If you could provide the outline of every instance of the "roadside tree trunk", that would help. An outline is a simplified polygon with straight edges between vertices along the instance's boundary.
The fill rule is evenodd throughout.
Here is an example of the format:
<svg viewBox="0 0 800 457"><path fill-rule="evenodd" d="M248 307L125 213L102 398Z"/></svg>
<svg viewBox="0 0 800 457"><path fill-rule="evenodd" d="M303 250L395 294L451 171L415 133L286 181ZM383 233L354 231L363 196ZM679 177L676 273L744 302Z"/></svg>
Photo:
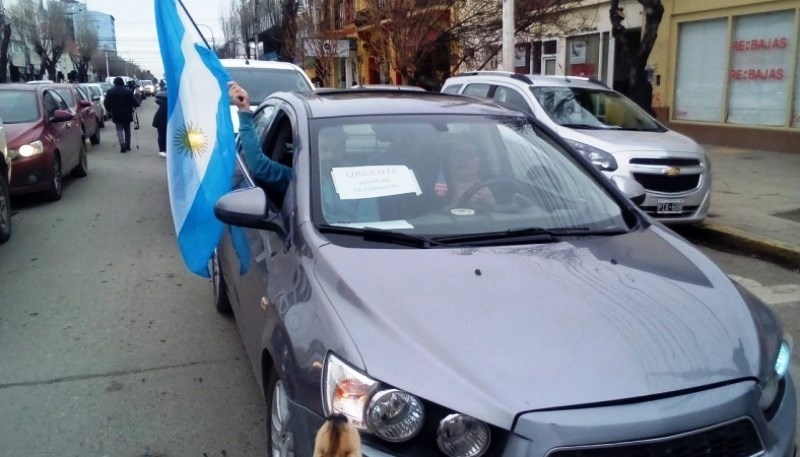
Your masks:
<svg viewBox="0 0 800 457"><path fill-rule="evenodd" d="M6 75L8 66L8 50L10 42L11 33L11 24L6 22L5 21L5 16L3 15L4 20L0 21L0 25L2 25L2 40L0 43L0 83L6 83L7 79Z"/></svg>
<svg viewBox="0 0 800 457"><path fill-rule="evenodd" d="M652 85L648 79L647 68L647 61L652 50L657 37L657 30L664 14L664 8L660 0L636 0L644 7L645 21L644 31L638 52L633 52L625 34L626 30L622 23L625 16L623 11L619 6L619 0L611 0L610 11L610 18L612 25L612 33L619 46L618 50L629 66L628 83L630 98L654 117L655 113L652 107Z"/></svg>

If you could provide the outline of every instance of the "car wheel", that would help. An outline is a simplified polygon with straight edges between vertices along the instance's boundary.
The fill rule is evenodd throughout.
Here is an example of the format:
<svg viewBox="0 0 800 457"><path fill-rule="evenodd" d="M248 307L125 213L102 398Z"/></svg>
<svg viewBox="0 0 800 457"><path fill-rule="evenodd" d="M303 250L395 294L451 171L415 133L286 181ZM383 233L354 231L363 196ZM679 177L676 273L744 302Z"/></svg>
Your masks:
<svg viewBox="0 0 800 457"><path fill-rule="evenodd" d="M85 143L82 143L81 149L79 153L79 164L72 170L71 175L77 178L81 178L86 176L88 172L88 165L87 152Z"/></svg>
<svg viewBox="0 0 800 457"><path fill-rule="evenodd" d="M95 132L92 136L89 137L90 142L92 145L96 145L100 143L100 133L99 126L98 126Z"/></svg>
<svg viewBox="0 0 800 457"><path fill-rule="evenodd" d="M267 388L266 404L269 409L267 413L267 422L268 454L272 457L295 457L294 448L293 435L291 431L291 417L289 409L289 402L284 382L281 379L274 366L270 373Z"/></svg>
<svg viewBox="0 0 800 457"><path fill-rule="evenodd" d="M6 176L4 175L0 175L0 244L6 241L10 238L11 232L11 210L9 189Z"/></svg>
<svg viewBox="0 0 800 457"><path fill-rule="evenodd" d="M216 310L220 313L227 314L232 311L230 301L227 292L224 278L219 265L219 259L216 248L212 256L211 271L214 303Z"/></svg>
<svg viewBox="0 0 800 457"><path fill-rule="evenodd" d="M61 162L59 155L54 155L51 165L51 171L52 175L51 180L51 188L46 193L47 198L52 201L60 200L62 196L62 189Z"/></svg>
<svg viewBox="0 0 800 457"><path fill-rule="evenodd" d="M105 115L98 117L98 128L105 128Z"/></svg>

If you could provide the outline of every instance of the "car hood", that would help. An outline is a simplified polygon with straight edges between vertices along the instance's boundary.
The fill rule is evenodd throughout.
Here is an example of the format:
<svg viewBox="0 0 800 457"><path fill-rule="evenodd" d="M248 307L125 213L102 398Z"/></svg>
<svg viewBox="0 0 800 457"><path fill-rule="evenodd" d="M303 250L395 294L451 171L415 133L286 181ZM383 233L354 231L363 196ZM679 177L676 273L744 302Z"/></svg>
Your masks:
<svg viewBox="0 0 800 457"><path fill-rule="evenodd" d="M505 247L434 249L353 249L329 244L320 248L316 263L316 275L361 355L361 366L374 378L444 406L508 429L521 412L659 395L758 375L760 348L756 327L747 305L730 280L702 254L669 232L653 227L625 235L551 244Z"/></svg>
<svg viewBox="0 0 800 457"><path fill-rule="evenodd" d="M702 148L692 139L679 133L669 130L662 132L648 132L621 130L593 130L573 129L559 126L556 131L565 138L589 144L609 152L642 151L665 152L680 152L702 154Z"/></svg>
<svg viewBox="0 0 800 457"><path fill-rule="evenodd" d="M7 139L7 144L9 149L15 149L41 138L42 132L42 125L39 123L16 123L12 124L5 124Z"/></svg>

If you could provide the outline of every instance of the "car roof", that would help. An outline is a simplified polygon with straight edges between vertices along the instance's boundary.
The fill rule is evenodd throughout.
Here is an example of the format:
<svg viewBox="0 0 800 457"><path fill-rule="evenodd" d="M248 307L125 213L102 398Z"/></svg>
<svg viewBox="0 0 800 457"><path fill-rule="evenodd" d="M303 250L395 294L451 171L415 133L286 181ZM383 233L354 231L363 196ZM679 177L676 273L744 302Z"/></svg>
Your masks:
<svg viewBox="0 0 800 457"><path fill-rule="evenodd" d="M222 66L226 68L259 68L291 70L298 70L303 71L297 66L288 62L254 60L240 59L220 59Z"/></svg>
<svg viewBox="0 0 800 457"><path fill-rule="evenodd" d="M484 99L432 92L402 91L394 89L368 89L364 90L354 89L337 90L307 93L295 92L279 92L269 97L267 101L276 98L299 101L307 106L310 118L323 118L353 116L399 115L417 114L421 115L432 114L525 116L523 113L508 109L488 99Z"/></svg>
<svg viewBox="0 0 800 457"><path fill-rule="evenodd" d="M47 87L43 84L38 84L16 83L9 83L7 84L0 84L0 90L8 90L29 91L34 92L32 91L37 91L41 90Z"/></svg>
<svg viewBox="0 0 800 457"><path fill-rule="evenodd" d="M475 71L457 74L445 80L445 85L491 80L494 81L506 81L517 85L528 86L567 87L573 87L599 89L612 90L600 81L595 79L575 76L538 75L524 74L501 71Z"/></svg>

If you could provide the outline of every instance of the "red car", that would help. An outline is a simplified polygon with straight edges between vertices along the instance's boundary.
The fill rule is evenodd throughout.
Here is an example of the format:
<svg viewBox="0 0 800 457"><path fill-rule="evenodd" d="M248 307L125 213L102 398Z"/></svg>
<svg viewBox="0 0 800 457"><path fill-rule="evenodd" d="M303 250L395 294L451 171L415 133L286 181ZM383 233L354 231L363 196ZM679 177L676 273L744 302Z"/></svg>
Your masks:
<svg viewBox="0 0 800 457"><path fill-rule="evenodd" d="M62 177L69 171L76 177L87 176L87 159L86 148L80 123L76 113L58 93L52 85L2 84L0 88L0 116L3 120L6 132L9 155L14 158L10 189L12 195L40 192L44 192L50 200L60 200L62 193Z"/></svg>
<svg viewBox="0 0 800 457"><path fill-rule="evenodd" d="M77 87L71 84L53 84L51 85L67 103L73 111L77 112L84 138L88 138L92 145L96 145L100 143L100 132L99 117L91 100L86 97Z"/></svg>

